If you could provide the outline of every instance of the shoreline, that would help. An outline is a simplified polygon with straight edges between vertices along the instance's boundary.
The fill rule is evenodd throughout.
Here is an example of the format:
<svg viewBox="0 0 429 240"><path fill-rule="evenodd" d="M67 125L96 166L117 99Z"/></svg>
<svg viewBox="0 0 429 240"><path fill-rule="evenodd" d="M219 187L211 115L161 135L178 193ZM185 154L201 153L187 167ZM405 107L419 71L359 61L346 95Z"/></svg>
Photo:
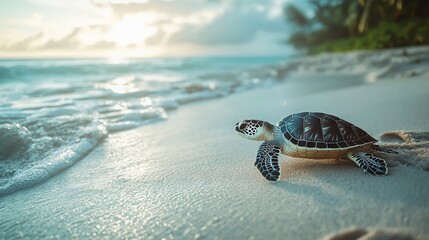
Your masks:
<svg viewBox="0 0 429 240"><path fill-rule="evenodd" d="M207 73L200 78L207 80L220 78L226 81L233 81L244 77L251 82L239 87L234 87L228 91L214 85L205 83L194 83L185 88L190 93L174 100L151 98L144 99L144 104L151 103L153 107L139 111L119 113L119 122L114 122L118 114L107 115L107 120L111 117L110 122L102 118L94 119L94 126L98 125L102 128L106 128L111 133L130 129L156 121L163 120L168 116L167 112L184 104L192 102L224 97L234 93L239 93L254 88L267 87L285 82L293 86L304 94L308 94L320 91L343 88L388 79L399 79L429 76L429 72L424 67L429 66L429 47L410 47L406 48L386 50L372 52L364 51L341 54L324 54L317 56L288 60L285 64L267 65L263 67L248 69L242 72ZM67 169L94 148L104 137L105 133L97 127L93 128L89 127L84 131L92 131L90 140L83 137L82 141L96 142L92 144L83 144L85 149L77 152L74 156L57 158L56 156L80 148L70 144L64 148L57 149L58 154L34 157L43 160L32 162L33 166L29 168L14 169L14 161L5 161L4 171L12 172L12 177L1 179L4 183L0 188L0 197L12 192L33 186L58 173ZM10 134L26 147L25 142L33 142L31 134L39 129L33 129L29 132L24 125L12 125L5 123L1 127L5 128L6 134ZM343 77L343 81L328 81L332 74L334 78ZM76 135L80 130L79 123L76 123L77 130ZM85 120L77 118L71 122L75 122ZM139 108L139 104L132 103L135 107ZM30 147L39 148L30 143ZM39 119L44 125L49 124ZM13 171L20 171L20 174L13 173ZM65 112L70 111L64 108ZM323 80L323 84L318 83ZM55 133L51 133L55 138ZM34 154L34 150L30 155Z"/></svg>
<svg viewBox="0 0 429 240"><path fill-rule="evenodd" d="M429 193L425 184L429 179L429 173L413 166L396 165L387 177L374 177L365 174L349 161L329 161L294 159L281 156L281 181L272 184L265 181L253 165L259 143L242 139L232 131L235 122L250 117L275 122L290 113L300 111L321 111L337 115L359 126L378 139L381 133L395 130L422 131L429 128L425 117L429 115L429 110L414 108L426 103L428 94L429 80L421 78L354 84L352 78L348 84L344 77L327 76L309 77L310 84L302 84L296 79L274 86L233 94L223 98L189 104L172 113L168 120L113 134L103 143L73 167L37 186L1 198L0 209L6 218L0 220L1 232L0 238L37 237L80 238L84 237L113 238L207 238L260 239L268 236L274 239L319 239L356 227L375 231L379 229L403 232L422 238L429 236L426 224L429 219ZM323 82L323 77L332 83Z"/></svg>

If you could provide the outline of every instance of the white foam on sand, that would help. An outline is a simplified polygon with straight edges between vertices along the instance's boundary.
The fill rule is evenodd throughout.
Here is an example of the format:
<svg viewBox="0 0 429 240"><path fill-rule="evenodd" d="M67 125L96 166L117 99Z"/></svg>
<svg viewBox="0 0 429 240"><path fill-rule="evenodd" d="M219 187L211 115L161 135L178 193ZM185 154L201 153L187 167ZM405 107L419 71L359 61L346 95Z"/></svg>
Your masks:
<svg viewBox="0 0 429 240"><path fill-rule="evenodd" d="M42 159L28 159L25 168L20 166L20 162L11 160L5 163L1 167L3 177L0 182L0 197L38 184L73 165L92 150L108 135L104 125L96 123L81 130L82 138L77 138L74 142L66 144L58 148L54 148L50 145L46 145L43 141L56 141L51 138L41 139L34 141L19 139L19 141L10 137L3 140L13 142L5 147L12 148L25 147L20 145L29 144L29 148L33 148L37 149L41 152L49 153L45 155L38 155L34 154L33 158L44 158ZM18 136L22 138L23 136Z"/></svg>

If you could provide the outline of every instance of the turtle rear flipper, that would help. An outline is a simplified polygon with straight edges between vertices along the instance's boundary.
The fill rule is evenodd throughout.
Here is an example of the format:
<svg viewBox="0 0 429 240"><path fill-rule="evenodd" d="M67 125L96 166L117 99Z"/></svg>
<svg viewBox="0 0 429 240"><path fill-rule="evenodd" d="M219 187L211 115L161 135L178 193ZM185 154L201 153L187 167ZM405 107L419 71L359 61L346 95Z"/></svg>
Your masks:
<svg viewBox="0 0 429 240"><path fill-rule="evenodd" d="M350 159L356 163L359 167L363 169L363 171L377 176L386 175L388 172L387 165L384 159L379 158L370 153L360 152L349 152L347 155L349 159Z"/></svg>
<svg viewBox="0 0 429 240"><path fill-rule="evenodd" d="M400 153L392 149L373 144L371 147L371 150L374 151L383 153L392 154L398 154Z"/></svg>
<svg viewBox="0 0 429 240"><path fill-rule="evenodd" d="M268 141L263 143L259 148L257 155L255 164L260 172L267 180L272 181L277 181L280 175L280 168L278 164L278 159L280 151L280 146L274 141Z"/></svg>

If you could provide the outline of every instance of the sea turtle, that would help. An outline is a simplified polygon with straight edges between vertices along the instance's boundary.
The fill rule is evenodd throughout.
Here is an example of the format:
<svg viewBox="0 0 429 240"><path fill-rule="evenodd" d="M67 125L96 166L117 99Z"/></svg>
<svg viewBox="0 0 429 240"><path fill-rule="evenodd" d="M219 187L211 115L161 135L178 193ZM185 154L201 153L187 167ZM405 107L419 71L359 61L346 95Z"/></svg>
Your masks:
<svg viewBox="0 0 429 240"><path fill-rule="evenodd" d="M329 114L317 112L303 112L290 115L279 121L275 126L265 121L257 120L244 120L235 124L235 131L240 135L251 140L264 141L260 147L257 153L255 165L266 179L270 181L277 181L280 174L280 168L278 163L279 153L294 157L318 159L334 159L347 158L355 162L364 172L376 175L386 175L388 172L386 161L373 155L372 151L396 154L398 153L394 151L374 144L378 141L372 137L366 132L360 128L338 117Z"/></svg>

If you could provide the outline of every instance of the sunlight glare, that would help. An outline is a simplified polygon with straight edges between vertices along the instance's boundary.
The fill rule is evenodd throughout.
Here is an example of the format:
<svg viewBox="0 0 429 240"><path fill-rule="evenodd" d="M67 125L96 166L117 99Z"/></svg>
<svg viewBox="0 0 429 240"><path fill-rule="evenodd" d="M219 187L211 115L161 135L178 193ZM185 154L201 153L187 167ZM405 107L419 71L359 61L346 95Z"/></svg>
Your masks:
<svg viewBox="0 0 429 240"><path fill-rule="evenodd" d="M107 83L104 87L105 89L109 89L113 92L118 94L122 94L131 92L136 90L136 86L134 82L135 78L135 76L131 75L129 76L124 76L116 78L109 83Z"/></svg>
<svg viewBox="0 0 429 240"><path fill-rule="evenodd" d="M113 25L107 35L107 39L114 42L119 46L125 47L130 45L135 44L139 46L148 38L154 35L158 32L159 28L152 24L158 19L156 13L145 13L143 14L137 14L129 15L124 17Z"/></svg>
<svg viewBox="0 0 429 240"><path fill-rule="evenodd" d="M113 57L109 57L106 62L109 64L115 65L124 64L130 63L129 62L129 60L125 58L117 56L118 57L115 57L111 56Z"/></svg>

